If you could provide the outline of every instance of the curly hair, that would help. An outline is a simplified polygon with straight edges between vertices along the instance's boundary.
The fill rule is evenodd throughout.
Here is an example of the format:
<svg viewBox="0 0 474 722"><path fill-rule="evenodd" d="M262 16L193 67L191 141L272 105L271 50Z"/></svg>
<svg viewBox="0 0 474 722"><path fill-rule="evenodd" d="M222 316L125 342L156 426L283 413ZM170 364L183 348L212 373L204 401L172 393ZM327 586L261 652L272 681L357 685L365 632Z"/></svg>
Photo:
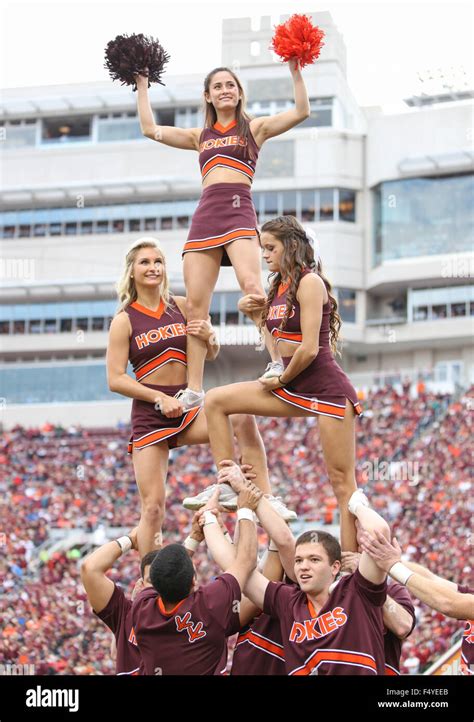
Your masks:
<svg viewBox="0 0 474 722"><path fill-rule="evenodd" d="M337 310L338 306L336 299L332 294L332 285L324 275L320 258L315 260L313 248L304 229L295 217L290 215L284 215L271 220L264 223L260 230L260 234L267 232L283 243L284 247L280 265L280 271L270 274L270 286L261 319L260 326L261 332L264 326L273 300L284 277L290 281L286 299L286 309L279 328L284 329L296 300L297 289L304 269L308 268L315 273L320 276L325 285L331 305L330 318L330 342L331 350L334 356L342 356L337 346L342 337L340 336L341 318Z"/></svg>

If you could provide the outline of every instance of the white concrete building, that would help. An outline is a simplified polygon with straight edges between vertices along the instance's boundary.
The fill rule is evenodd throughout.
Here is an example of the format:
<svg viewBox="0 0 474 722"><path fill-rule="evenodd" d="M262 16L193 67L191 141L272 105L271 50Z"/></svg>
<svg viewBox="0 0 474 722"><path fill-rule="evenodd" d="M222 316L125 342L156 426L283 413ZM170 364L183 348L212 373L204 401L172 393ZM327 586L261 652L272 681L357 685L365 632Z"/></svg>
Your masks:
<svg viewBox="0 0 474 722"><path fill-rule="evenodd" d="M474 381L472 343L474 304L472 232L474 154L472 144L473 93L407 99L405 111L389 116L379 108L359 108L347 83L345 42L327 12L313 13L313 21L327 33L319 61L303 70L311 101L312 117L293 130L266 143L261 152L252 191L260 223L279 214L293 214L316 232L325 271L334 287L343 321L344 354L340 362L358 389L407 377L441 385L468 384ZM113 81L4 90L0 104L1 236L0 394L4 425L60 420L105 423L128 417L129 401L121 401L107 390L104 363L108 325L115 310L114 289L128 245L143 234L157 236L165 247L174 292L183 293L181 250L201 191L197 154L161 145L141 136L136 110L136 93ZM224 20L221 64L234 68L245 87L250 115L274 114L294 103L290 71L267 51L272 33L270 17L263 17L258 28L249 19ZM219 328L222 350L218 361L206 368L206 387L256 377L268 359L256 350L257 332L236 313L240 292L232 269L222 269L211 309L213 321ZM164 76L165 86L152 86L150 94L157 123L196 128L201 122L203 76L191 73L185 76Z"/></svg>

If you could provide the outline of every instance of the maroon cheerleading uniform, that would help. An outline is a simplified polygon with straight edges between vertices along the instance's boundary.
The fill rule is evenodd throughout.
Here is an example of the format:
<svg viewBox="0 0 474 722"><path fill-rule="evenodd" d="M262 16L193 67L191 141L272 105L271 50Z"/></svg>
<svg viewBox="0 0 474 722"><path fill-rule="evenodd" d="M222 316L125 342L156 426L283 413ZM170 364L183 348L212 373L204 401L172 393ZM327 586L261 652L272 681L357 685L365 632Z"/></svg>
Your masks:
<svg viewBox="0 0 474 722"><path fill-rule="evenodd" d="M279 620L284 651L287 674L292 676L321 675L384 675L383 613L382 608L386 598L387 582L375 584L365 579L358 570L352 574L342 577L329 596L327 601L317 615L309 597L298 586L277 582L269 582L264 597L264 612Z"/></svg>
<svg viewBox="0 0 474 722"><path fill-rule="evenodd" d="M273 389L271 393L290 405L317 414L343 419L345 415L346 397L350 400L357 415L361 415L362 411L356 392L349 379L334 359L330 346L330 324L331 298L323 305L321 325L319 335L319 350L315 359L299 374L282 388ZM266 324L277 344L283 342L299 345L302 341L302 336L300 320L300 306L297 299L283 330L279 328L286 311L286 303L288 284L281 283L269 309ZM293 357L282 357L285 370ZM313 272L309 269L304 269L301 277Z"/></svg>
<svg viewBox="0 0 474 722"><path fill-rule="evenodd" d="M116 671L117 675L138 675L141 663L141 659L136 640L134 630L132 624L132 601L126 597L121 588L115 584L113 593L107 605L99 613L93 610L94 614L104 622L114 635L116 642Z"/></svg>
<svg viewBox="0 0 474 722"><path fill-rule="evenodd" d="M129 356L137 380L147 386L170 396L175 396L178 391L187 387L186 383L170 386L151 384L144 381L153 372L170 362L177 362L186 366L186 321L174 300L170 299L169 307L165 310L163 299L157 310L153 311L135 302L131 303L124 309L129 317L132 329ZM188 426L199 414L201 407L196 406L179 417L167 419L154 404L143 400L133 399L131 418L132 431L128 444L128 453L167 440L169 448L176 446L176 436Z"/></svg>
<svg viewBox="0 0 474 722"><path fill-rule="evenodd" d="M391 676L400 675L400 660L403 640L401 640L390 630L384 627L385 672L385 675ZM415 627L416 621L415 610L411 596L406 587L398 583L388 581L387 595L410 613L413 619L411 629L409 633L410 635Z"/></svg>
<svg viewBox="0 0 474 722"><path fill-rule="evenodd" d="M231 675L273 675L286 675L285 661L279 621L262 612L259 616L254 619L250 624L241 629L235 647L232 662Z"/></svg>
<svg viewBox="0 0 474 722"><path fill-rule="evenodd" d="M239 631L240 625L237 602L241 600L241 590L237 579L231 574L225 573L193 592L180 602L171 611L166 611L162 601L154 588L148 588L139 593L134 601L132 609L132 619L138 646L143 662L141 673L148 675L213 675L222 671L224 660L227 654L227 637Z"/></svg>
<svg viewBox="0 0 474 722"><path fill-rule="evenodd" d="M197 208L194 214L186 243L182 253L207 250L223 246L241 238L257 238L257 218L248 183L223 183L213 184L204 188ZM203 181L215 167L228 168L241 174L252 181L259 152L259 148L249 128L249 139L235 135L234 127L238 124L235 120L225 127L218 123L211 127L203 129L199 150L199 161ZM224 247L224 252L221 264L227 266L231 264ZM251 146L255 159L250 158L249 145Z"/></svg>
<svg viewBox="0 0 474 722"><path fill-rule="evenodd" d="M470 676L474 676L474 618L470 620L467 620L463 634L461 649L461 655L460 670L462 675ZM474 594L474 590L466 586L458 586L458 592L466 594Z"/></svg>

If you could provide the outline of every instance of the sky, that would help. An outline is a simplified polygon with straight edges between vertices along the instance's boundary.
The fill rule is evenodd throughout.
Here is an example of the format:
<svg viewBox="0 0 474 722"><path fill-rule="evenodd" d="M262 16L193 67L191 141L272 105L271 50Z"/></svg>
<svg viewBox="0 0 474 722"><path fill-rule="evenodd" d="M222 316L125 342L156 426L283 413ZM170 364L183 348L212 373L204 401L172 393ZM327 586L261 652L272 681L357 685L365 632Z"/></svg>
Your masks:
<svg viewBox="0 0 474 722"><path fill-rule="evenodd" d="M171 57L166 73L170 75L200 72L205 73L221 61L221 23L223 18L286 14L296 12L329 11L344 39L347 49L348 82L358 103L363 106L396 104L420 89L416 73L441 68L445 72L465 70L472 83L473 65L473 3L430 0L409 1L375 0L371 2L330 2L304 1L235 3L228 0L202 3L177 0L170 2L118 2L114 0L84 1L66 0L56 3L0 0L0 88L106 81L110 78L103 67L105 45L118 34L143 33L158 38Z"/></svg>

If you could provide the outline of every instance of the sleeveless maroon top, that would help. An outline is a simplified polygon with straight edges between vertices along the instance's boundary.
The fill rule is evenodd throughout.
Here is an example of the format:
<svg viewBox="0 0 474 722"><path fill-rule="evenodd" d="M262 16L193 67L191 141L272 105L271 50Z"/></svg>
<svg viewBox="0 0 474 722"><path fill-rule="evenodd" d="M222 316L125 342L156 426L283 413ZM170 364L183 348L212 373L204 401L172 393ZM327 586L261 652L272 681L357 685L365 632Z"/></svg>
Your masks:
<svg viewBox="0 0 474 722"><path fill-rule="evenodd" d="M300 315L300 305L296 299L289 317L283 330L278 329L286 312L287 294L289 283L280 285L269 309L266 325L277 343L282 342L290 343L298 345L302 342L302 337ZM330 328L329 323L332 304L330 297L327 303L323 304L322 317L321 325L319 335L319 347L330 349ZM309 273L314 273L309 268L302 271L301 279Z"/></svg>
<svg viewBox="0 0 474 722"><path fill-rule="evenodd" d="M129 317L132 329L132 334L130 340L129 361L131 362L137 381L141 381L147 376L171 361L179 362L186 366L186 320L172 297L167 311L162 299L158 308L153 311L135 302L131 303L124 309Z"/></svg>
<svg viewBox="0 0 474 722"><path fill-rule="evenodd" d="M235 120L225 127L218 122L211 128L204 128L199 148L199 161L203 180L215 167L225 167L241 173L252 181L255 171L255 167L258 159L259 149L249 128L249 139L235 135L234 129L237 124ZM249 156L249 143L252 147L255 155L255 161Z"/></svg>

